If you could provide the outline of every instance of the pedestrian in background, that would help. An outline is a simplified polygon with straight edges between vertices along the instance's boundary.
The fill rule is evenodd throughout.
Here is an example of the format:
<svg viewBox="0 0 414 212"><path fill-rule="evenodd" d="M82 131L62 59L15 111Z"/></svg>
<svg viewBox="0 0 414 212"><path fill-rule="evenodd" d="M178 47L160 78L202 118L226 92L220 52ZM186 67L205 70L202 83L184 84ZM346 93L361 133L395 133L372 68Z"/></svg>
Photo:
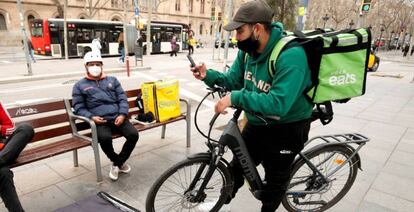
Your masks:
<svg viewBox="0 0 414 212"><path fill-rule="evenodd" d="M32 44L31 39L27 38L27 42L29 54L34 64L35 62L36 64L36 61L34 57L34 48ZM23 51L24 49L24 42L23 40L21 41L23 46Z"/></svg>
<svg viewBox="0 0 414 212"><path fill-rule="evenodd" d="M100 38L98 37L100 36L96 36L92 41L91 43L92 51L100 55L101 55L101 51L102 47Z"/></svg>
<svg viewBox="0 0 414 212"><path fill-rule="evenodd" d="M15 125L13 121L10 117L7 111L0 102L0 196L2 199L6 208L11 212L22 212L24 211L19 200L14 184L13 179L13 173L9 167L17 158L28 142L32 140L34 133L33 127L27 124L23 124L15 128Z"/></svg>
<svg viewBox="0 0 414 212"><path fill-rule="evenodd" d="M171 50L170 57L174 56L173 55L177 56L178 48L177 48L178 46L175 34L172 38L170 44L171 42Z"/></svg>
<svg viewBox="0 0 414 212"><path fill-rule="evenodd" d="M403 57L406 57L408 53L410 46L409 44L405 44L404 48L403 49Z"/></svg>
<svg viewBox="0 0 414 212"><path fill-rule="evenodd" d="M188 40L187 42L189 46L189 55L193 54L194 52L194 46L196 46L197 42L195 38L194 39L193 35L190 35Z"/></svg>
<svg viewBox="0 0 414 212"><path fill-rule="evenodd" d="M119 63L124 63L125 55L124 40L124 36L122 31L119 35L118 40L118 45L119 43L118 50L119 54L121 55L119 59L118 60Z"/></svg>

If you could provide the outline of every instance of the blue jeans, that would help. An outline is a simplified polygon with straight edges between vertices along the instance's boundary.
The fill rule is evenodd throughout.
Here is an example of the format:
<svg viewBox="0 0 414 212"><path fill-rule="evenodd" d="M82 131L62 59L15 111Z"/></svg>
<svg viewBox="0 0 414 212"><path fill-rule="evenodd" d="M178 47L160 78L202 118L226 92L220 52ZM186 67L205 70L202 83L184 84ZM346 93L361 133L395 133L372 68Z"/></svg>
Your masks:
<svg viewBox="0 0 414 212"><path fill-rule="evenodd" d="M29 53L31 58L33 62L37 62L36 61L34 57L34 50L33 49L29 51L31 52Z"/></svg>
<svg viewBox="0 0 414 212"><path fill-rule="evenodd" d="M19 212L24 211L21 205L17 195L13 180L13 173L8 166L14 162L17 158L28 142L32 139L34 134L33 127L27 124L23 124L18 126L14 133L5 141L5 145L4 149L0 151L0 196L4 203L6 208L11 212Z"/></svg>
<svg viewBox="0 0 414 212"><path fill-rule="evenodd" d="M124 62L125 58L125 48L122 48L121 50L121 54L120 61Z"/></svg>

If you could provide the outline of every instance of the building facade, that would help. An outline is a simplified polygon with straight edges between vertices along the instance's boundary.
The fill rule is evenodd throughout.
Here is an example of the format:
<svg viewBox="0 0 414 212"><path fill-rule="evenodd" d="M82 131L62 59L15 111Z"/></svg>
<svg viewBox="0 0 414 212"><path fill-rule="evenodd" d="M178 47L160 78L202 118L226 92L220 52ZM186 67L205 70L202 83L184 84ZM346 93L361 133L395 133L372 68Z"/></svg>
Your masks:
<svg viewBox="0 0 414 212"><path fill-rule="evenodd" d="M221 22L211 20L212 12L214 10L217 17L224 10L225 0L152 0L152 4L153 10L151 20L157 20L177 22L188 24L197 38L208 41L217 25L220 29ZM117 21L124 21L124 0L68 0L67 15L67 19L87 19ZM0 46L15 45L21 40L20 23L19 13L16 0L0 0ZM24 24L29 37L30 35L31 20L35 19L50 18L63 18L63 1L59 0L23 0L22 4L24 16ZM142 19L148 19L148 11L150 0L138 0L139 8L139 17ZM134 19L134 0L126 0L127 16L126 20L129 22ZM233 8L237 8L243 0L234 0L233 4Z"/></svg>

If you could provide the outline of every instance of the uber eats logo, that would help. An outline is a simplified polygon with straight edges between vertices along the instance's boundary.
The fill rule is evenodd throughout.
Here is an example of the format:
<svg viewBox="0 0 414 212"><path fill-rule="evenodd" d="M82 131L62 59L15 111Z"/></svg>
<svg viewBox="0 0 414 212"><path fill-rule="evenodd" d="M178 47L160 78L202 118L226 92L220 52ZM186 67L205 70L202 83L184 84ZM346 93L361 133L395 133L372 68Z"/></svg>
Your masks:
<svg viewBox="0 0 414 212"><path fill-rule="evenodd" d="M329 84L332 86L336 86L347 85L356 83L356 75L352 73L349 73L345 70L338 70L334 72L333 72L329 78Z"/></svg>

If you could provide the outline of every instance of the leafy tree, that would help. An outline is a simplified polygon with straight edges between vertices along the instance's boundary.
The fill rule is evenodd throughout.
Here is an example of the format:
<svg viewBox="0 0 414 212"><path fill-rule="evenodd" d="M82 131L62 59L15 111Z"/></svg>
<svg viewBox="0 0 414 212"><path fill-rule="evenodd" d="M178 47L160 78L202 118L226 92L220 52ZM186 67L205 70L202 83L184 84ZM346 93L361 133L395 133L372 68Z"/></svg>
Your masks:
<svg viewBox="0 0 414 212"><path fill-rule="evenodd" d="M274 20L275 21L277 21L282 22L287 30L294 30L296 25L296 20L298 5L298 0L266 0L269 5L271 6L275 13Z"/></svg>

